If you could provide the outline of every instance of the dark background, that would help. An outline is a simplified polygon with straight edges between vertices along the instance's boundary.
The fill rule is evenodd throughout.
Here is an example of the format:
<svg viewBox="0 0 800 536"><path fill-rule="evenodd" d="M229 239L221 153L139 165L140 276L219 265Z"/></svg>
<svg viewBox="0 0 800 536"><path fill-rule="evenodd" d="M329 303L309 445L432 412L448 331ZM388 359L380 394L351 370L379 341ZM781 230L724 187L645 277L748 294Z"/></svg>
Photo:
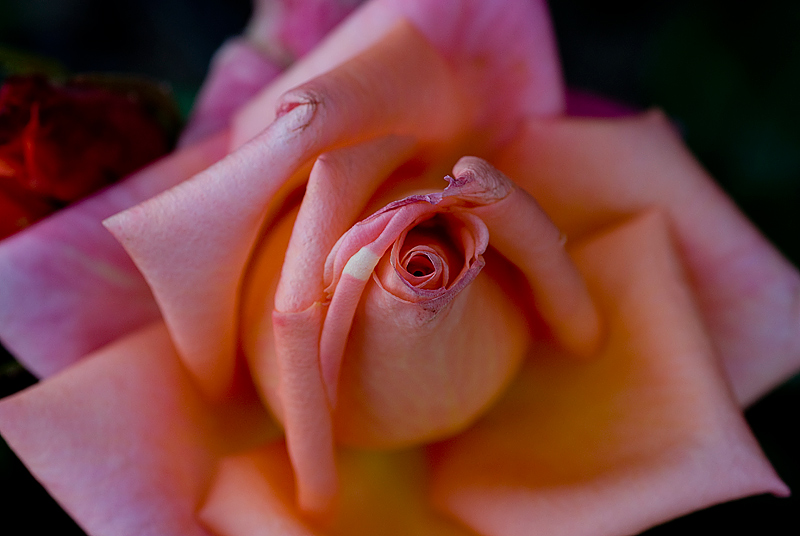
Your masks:
<svg viewBox="0 0 800 536"><path fill-rule="evenodd" d="M797 265L800 260L800 99L800 3L792 0L764 0L737 5L723 0L669 1L550 0L567 82L572 86L611 96L640 108L660 106L676 121L693 151L754 222ZM145 74L170 83L183 112L188 112L214 50L228 37L238 34L250 14L249 0L0 0L0 45L53 57L73 71L109 71ZM648 536L661 536L691 532L776 535L800 533L800 500L760 496L713 507L647 531ZM0 497L0 534L11 535L53 532L66 536L83 534L27 472L6 445L0 442ZM790 487L800 491L800 442L797 431L800 414L800 381L795 378L748 410L747 419L777 470ZM0 354L0 396L6 396L31 384L35 380Z"/></svg>

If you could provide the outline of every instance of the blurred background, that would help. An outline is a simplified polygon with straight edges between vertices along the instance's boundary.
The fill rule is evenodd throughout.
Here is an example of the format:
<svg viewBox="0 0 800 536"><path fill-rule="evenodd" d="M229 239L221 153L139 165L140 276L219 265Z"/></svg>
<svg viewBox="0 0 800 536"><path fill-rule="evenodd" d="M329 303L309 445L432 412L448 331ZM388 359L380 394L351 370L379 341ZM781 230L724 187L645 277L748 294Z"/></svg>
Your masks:
<svg viewBox="0 0 800 536"><path fill-rule="evenodd" d="M754 222L796 265L800 264L800 48L800 3L793 0L764 0L737 5L723 0L669 1L550 0L550 4L568 85L616 98L637 108L662 107L678 124L692 150ZM144 74L170 84L183 113L187 113L205 74L211 55L224 40L240 32L250 13L250 0L0 0L0 46L51 57L75 72L106 71ZM67 536L84 534L30 476L5 444L0 441L0 498L0 535L53 533ZM800 500L760 496L722 505L670 522L645 533L651 536L682 534L695 529L706 533L773 534L800 534ZM800 382L795 378L748 410L746 417L782 478L795 490L800 490L800 442L797 431L800 418ZM0 354L0 396L6 396L36 381Z"/></svg>

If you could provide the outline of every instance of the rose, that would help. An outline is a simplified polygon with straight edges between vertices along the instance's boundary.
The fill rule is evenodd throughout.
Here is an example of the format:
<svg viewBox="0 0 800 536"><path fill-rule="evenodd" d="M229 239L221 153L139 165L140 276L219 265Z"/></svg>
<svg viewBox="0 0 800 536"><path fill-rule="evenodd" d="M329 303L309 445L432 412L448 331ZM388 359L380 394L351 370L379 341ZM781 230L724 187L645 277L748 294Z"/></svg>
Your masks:
<svg viewBox="0 0 800 536"><path fill-rule="evenodd" d="M607 504L616 504L615 517L601 528L608 533L629 532L703 504L754 491L782 491L758 458L708 357L711 346L678 267L685 263L712 334L731 364L734 341L758 344L759 325L734 332L729 323L748 324L752 317L767 316L773 327L797 322L763 291L796 286L796 275L749 227L707 180L664 124L653 118L612 121L528 120L524 131L492 160L532 190L554 220L575 240L587 239L574 253L607 322L608 340L601 355L588 362L553 356L564 351L549 347L527 364L519 379L486 419L454 439L428 450L436 505L483 532L506 532L538 523L544 532L595 532ZM220 468L201 515L219 532L244 530L249 522L303 525L292 514L289 465L281 443L215 463L222 453L241 452L270 432L241 422L248 416L235 401L213 404L203 400L177 365L164 330L156 326L127 338L29 394L3 403L3 432L29 454L28 461L52 487L72 478L63 467L74 467L84 475L59 496L85 524L98 531L158 527L159 532L197 530L193 515L211 472ZM420 501L420 475L402 478L404 471L426 469L419 450L397 454L343 452L339 461L343 494L374 485L378 473L392 483L358 519L368 525L372 509L384 515L382 498L405 499L403 522L428 521L447 531ZM88 489L96 488L110 470L125 487L109 507L125 504L129 514L110 518L87 513ZM72 428L78 443L100 429L113 441L61 453L58 463L50 466L51 425ZM605 225L652 206L661 206L683 254L673 253L661 216L648 216L614 230ZM258 161L254 147L263 137L246 146L212 170L232 169L231 180ZM213 173L208 172L166 196L198 192L198 199L212 199ZM157 210L161 222L174 223L164 216L163 196L124 216L134 223L148 210ZM107 467L97 465L98 454L123 454L136 463L130 474L116 462ZM349 533L354 497L343 496L338 529ZM731 365L734 387L752 397L768 381L747 384ZM755 280L758 298L743 304L736 285ZM669 500L648 501L644 490L676 491ZM51 419L28 429L29 421L45 407ZM164 505L143 498L156 490L171 499ZM725 473L709 485L696 470ZM739 268L772 274L769 278L742 277ZM655 177L641 189L631 187L636 176ZM560 516L544 503L564 505L570 516ZM118 227L127 233L128 247L141 230ZM725 463L735 461L742 472L732 475ZM720 258L734 259L733 271L716 261ZM213 265L214 276L224 275L225 263ZM207 238L226 241L220 228ZM478 149L491 153L491 136ZM597 183L580 182L589 170ZM679 179L661 180L665 169ZM215 378L204 377L208 391ZM95 419L113 409L99 425ZM204 372L190 363L199 378Z"/></svg>

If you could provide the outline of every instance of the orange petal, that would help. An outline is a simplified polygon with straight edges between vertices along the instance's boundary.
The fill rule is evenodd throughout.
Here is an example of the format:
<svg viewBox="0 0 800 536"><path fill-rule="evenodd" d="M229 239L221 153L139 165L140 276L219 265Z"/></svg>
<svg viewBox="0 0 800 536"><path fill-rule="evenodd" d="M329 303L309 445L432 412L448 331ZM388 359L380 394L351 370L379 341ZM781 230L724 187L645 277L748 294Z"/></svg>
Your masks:
<svg viewBox="0 0 800 536"><path fill-rule="evenodd" d="M491 245L525 274L532 291L536 308L560 342L570 350L581 355L590 355L595 352L600 341L600 324L597 312L582 277L564 248L564 237L533 198L525 191L517 187L507 178L485 161L472 157L463 157L454 167L453 172L457 180L467 176L474 178L473 184L480 184L485 191L503 190L505 195L499 201L474 208L473 212L485 222L491 235Z"/></svg>
<svg viewBox="0 0 800 536"><path fill-rule="evenodd" d="M670 242L664 218L652 212L587 241L573 252L608 326L607 342L595 361L571 360L559 350L541 345L529 360L519 380L495 409L472 429L435 450L434 495L438 505L484 535L544 534L568 536L630 534L708 505L758 493L788 494L757 445L718 371L714 353Z"/></svg>
<svg viewBox="0 0 800 536"><path fill-rule="evenodd" d="M466 428L491 405L513 377L525 355L530 339L524 315L507 293L513 291L516 274L509 272L503 259L488 252L485 268L454 296L414 303L397 298L372 279L366 287L349 333L338 389L339 397L335 413L336 438L345 444L369 448L394 448L426 442L453 435Z"/></svg>
<svg viewBox="0 0 800 536"><path fill-rule="evenodd" d="M339 506L325 525L314 524L301 516L293 502L293 482L288 457L282 443L275 443L253 451L227 459L222 464L199 516L219 536L254 536L266 534L277 536L309 536L316 535L337 536L403 536L423 534L427 536L467 536L472 533L435 512L428 503L426 495L428 466L424 454L417 450L380 453L347 450L340 453L337 460L341 469L343 490Z"/></svg>
<svg viewBox="0 0 800 536"><path fill-rule="evenodd" d="M0 429L5 439L34 474L82 527L92 534L186 536L207 534L194 515L209 482L218 459L234 450L250 448L277 435L259 404L250 399L214 406L206 401L181 366L163 324L155 324L114 343L56 376L0 402Z"/></svg>
<svg viewBox="0 0 800 536"><path fill-rule="evenodd" d="M663 208L675 229L681 254L684 259L707 326L741 404L750 403L800 368L800 274L777 252L727 198L686 149L674 129L660 113L652 112L624 119L573 119L554 121L533 121L497 165L530 192L571 240L599 226L653 206Z"/></svg>
<svg viewBox="0 0 800 536"><path fill-rule="evenodd" d="M298 482L298 502L306 511L320 515L331 508L338 490L335 462L333 458L333 441L331 416L318 365L318 341L322 318L320 304L314 304L304 311L289 313L274 313L274 297L282 262L298 210L292 210L279 220L269 231L261 242L253 259L243 288L242 343L255 382L260 394L286 428L292 460Z"/></svg>

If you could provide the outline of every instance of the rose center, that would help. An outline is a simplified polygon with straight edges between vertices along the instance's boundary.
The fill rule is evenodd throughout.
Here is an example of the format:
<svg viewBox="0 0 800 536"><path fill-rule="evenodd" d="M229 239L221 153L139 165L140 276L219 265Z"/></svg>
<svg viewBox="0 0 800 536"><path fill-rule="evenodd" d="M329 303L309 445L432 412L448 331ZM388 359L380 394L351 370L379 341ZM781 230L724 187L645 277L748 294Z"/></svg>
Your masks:
<svg viewBox="0 0 800 536"><path fill-rule="evenodd" d="M407 263L405 267L406 271L407 271L416 277L422 277L431 274L434 270L432 261L425 255L415 255Z"/></svg>
<svg viewBox="0 0 800 536"><path fill-rule="evenodd" d="M453 283L453 274L458 275L466 265L465 253L462 248L463 232L463 224L456 219L438 214L431 218L418 223L399 239L394 248L396 257L393 262L398 276L413 288L431 290L445 290Z"/></svg>
<svg viewBox="0 0 800 536"><path fill-rule="evenodd" d="M450 277L450 269L442 248L435 245L418 245L405 252L399 263L399 275L413 287L431 289L444 288L448 285Z"/></svg>

